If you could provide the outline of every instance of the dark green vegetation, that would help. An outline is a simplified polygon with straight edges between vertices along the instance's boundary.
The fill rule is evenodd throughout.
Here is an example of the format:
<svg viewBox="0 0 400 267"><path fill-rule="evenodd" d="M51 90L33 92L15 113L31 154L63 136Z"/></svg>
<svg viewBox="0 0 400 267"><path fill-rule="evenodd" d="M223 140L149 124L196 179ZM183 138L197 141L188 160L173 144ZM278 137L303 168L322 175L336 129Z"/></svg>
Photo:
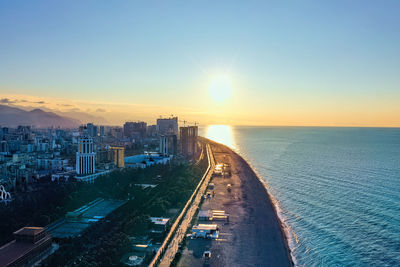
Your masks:
<svg viewBox="0 0 400 267"><path fill-rule="evenodd" d="M12 231L24 225L44 226L53 221L64 216L67 211L71 211L98 197L129 200L128 202L113 212L103 221L96 224L83 233L81 237L59 240L60 249L42 264L49 266L77 265L82 266L121 266L120 260L123 254L129 251L130 245L128 237L143 234L150 228L149 216L166 216L168 210L174 208L182 209L200 180L207 166L207 159L205 158L197 165L189 164L157 166L150 167L146 169L127 169L120 171L116 171L106 176L98 178L94 184L74 183L54 185L46 190L36 194L34 193L26 199L2 209L0 216L5 219L1 222L2 240L9 241ZM158 184L157 187L144 189L134 184ZM10 225L14 226L10 230Z"/></svg>

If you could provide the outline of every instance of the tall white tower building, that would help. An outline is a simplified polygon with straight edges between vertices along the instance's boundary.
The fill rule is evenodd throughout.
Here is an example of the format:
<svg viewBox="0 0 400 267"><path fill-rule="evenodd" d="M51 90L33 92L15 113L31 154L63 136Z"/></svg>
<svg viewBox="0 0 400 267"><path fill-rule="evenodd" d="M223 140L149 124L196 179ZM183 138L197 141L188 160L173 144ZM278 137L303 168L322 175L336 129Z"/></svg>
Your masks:
<svg viewBox="0 0 400 267"><path fill-rule="evenodd" d="M167 155L169 154L168 147L169 146L168 143L168 138L169 140L168 136L162 135L159 137L160 143L160 147L159 149L161 154Z"/></svg>
<svg viewBox="0 0 400 267"><path fill-rule="evenodd" d="M77 151L76 158L76 171L78 175L86 175L95 173L95 155L94 148L93 139L87 136L81 136L79 140L78 153Z"/></svg>

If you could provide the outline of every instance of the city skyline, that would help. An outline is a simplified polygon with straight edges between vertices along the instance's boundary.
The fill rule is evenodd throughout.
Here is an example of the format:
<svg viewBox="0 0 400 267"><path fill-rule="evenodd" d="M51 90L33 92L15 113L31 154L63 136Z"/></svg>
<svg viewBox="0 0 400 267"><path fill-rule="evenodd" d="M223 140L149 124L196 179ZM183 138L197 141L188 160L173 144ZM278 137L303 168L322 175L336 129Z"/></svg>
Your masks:
<svg viewBox="0 0 400 267"><path fill-rule="evenodd" d="M37 108L66 113L87 113L104 119L104 124L119 125L128 120L142 120L154 123L157 117L173 114L189 121L196 121L202 124L314 126L367 126L400 127L399 86L400 52L398 31L400 20L397 14L399 2L389 1L382 5L373 1L337 1L321 5L316 1L293 3L289 6L272 2L259 2L248 5L230 2L208 3L184 3L174 2L151 4L124 2L112 6L105 2L74 2L54 3L47 0L33 3L4 2L0 4L0 58L0 103L30 109Z"/></svg>

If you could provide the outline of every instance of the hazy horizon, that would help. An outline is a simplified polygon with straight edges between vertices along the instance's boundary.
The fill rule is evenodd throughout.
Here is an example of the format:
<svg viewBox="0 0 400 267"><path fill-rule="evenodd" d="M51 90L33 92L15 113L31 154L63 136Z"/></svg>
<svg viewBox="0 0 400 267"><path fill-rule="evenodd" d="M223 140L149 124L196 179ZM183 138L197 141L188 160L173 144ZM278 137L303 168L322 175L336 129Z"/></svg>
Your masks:
<svg viewBox="0 0 400 267"><path fill-rule="evenodd" d="M235 3L231 1L191 3L174 1L156 4L133 2L82 2L22 1L0 3L0 104L30 109L39 108L75 118L81 117L111 125L119 125L126 121L141 120L152 123L160 116L177 115L180 119L205 125L220 124L251 126L318 126L363 127L400 127L400 79L399 72L400 68L399 1L387 1L383 4L373 1L340 1L328 2L310 1L287 4L272 2Z"/></svg>

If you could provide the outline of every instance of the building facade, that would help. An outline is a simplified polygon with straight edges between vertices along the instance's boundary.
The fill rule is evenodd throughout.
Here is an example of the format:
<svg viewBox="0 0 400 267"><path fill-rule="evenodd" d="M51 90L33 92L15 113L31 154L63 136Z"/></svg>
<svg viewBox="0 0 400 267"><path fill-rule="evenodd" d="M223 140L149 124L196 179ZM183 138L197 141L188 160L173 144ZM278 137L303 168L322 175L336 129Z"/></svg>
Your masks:
<svg viewBox="0 0 400 267"><path fill-rule="evenodd" d="M159 152L164 155L176 155L177 153L177 136L175 135L169 134L171 135L160 135L159 138Z"/></svg>
<svg viewBox="0 0 400 267"><path fill-rule="evenodd" d="M157 119L157 131L159 135L165 135L169 134L178 135L178 117L172 117L170 118L161 118Z"/></svg>
<svg viewBox="0 0 400 267"><path fill-rule="evenodd" d="M79 138L78 151L76 155L76 171L78 175L84 175L91 174L95 173L95 153L94 148L93 139L87 136L83 136Z"/></svg>
<svg viewBox="0 0 400 267"><path fill-rule="evenodd" d="M125 122L123 129L124 133L124 136L129 137L133 137L138 135L143 138L144 137L146 136L147 128L147 123L145 122Z"/></svg>
<svg viewBox="0 0 400 267"><path fill-rule="evenodd" d="M125 159L124 155L125 151L124 147L110 147L111 157L111 158L114 163L116 167L120 168L124 168L124 159Z"/></svg>
<svg viewBox="0 0 400 267"><path fill-rule="evenodd" d="M39 227L25 227L13 233L14 234L15 240L8 243L1 247L0 248L0 266L4 266L8 267L15 266L33 266L33 264L39 262L45 258L51 253L52 247L52 239L50 235L46 232L45 228Z"/></svg>
<svg viewBox="0 0 400 267"><path fill-rule="evenodd" d="M87 131L88 135L92 137L96 137L98 134L98 129L97 125L95 125L92 123L88 123L87 126Z"/></svg>
<svg viewBox="0 0 400 267"><path fill-rule="evenodd" d="M194 156L197 152L198 148L197 140L198 134L198 126L189 126L185 127L180 127L180 136L181 150L182 154L188 157Z"/></svg>

